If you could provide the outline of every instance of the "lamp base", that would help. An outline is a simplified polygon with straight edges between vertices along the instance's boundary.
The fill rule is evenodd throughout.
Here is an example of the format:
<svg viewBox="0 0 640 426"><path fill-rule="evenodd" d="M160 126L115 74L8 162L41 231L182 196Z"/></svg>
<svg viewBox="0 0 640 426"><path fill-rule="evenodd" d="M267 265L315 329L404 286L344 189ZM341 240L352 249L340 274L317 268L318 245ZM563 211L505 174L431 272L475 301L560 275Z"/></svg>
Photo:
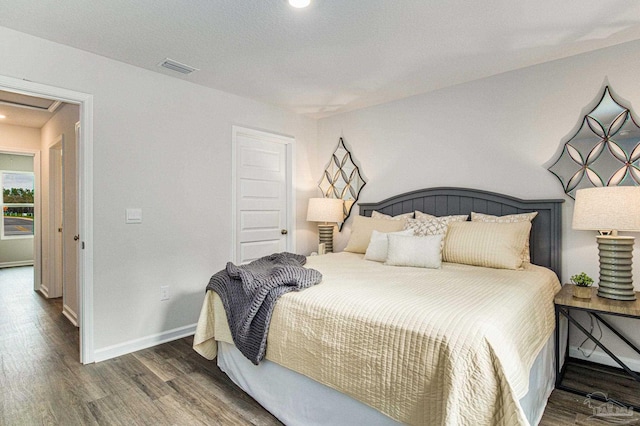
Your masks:
<svg viewBox="0 0 640 426"><path fill-rule="evenodd" d="M632 254L634 243L634 237L624 236L599 236L597 239L599 248L600 266L600 270L598 296L610 299L630 301L636 300L632 277Z"/></svg>
<svg viewBox="0 0 640 426"><path fill-rule="evenodd" d="M319 232L319 244L325 243L325 253L333 253L333 239L334 225L318 224Z"/></svg>

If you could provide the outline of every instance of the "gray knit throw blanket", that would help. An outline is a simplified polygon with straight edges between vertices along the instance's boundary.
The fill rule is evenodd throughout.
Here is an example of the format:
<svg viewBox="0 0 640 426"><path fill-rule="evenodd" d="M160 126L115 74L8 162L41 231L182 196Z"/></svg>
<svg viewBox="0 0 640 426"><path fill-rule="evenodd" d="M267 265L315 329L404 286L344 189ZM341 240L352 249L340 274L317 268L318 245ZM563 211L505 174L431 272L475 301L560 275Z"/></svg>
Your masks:
<svg viewBox="0 0 640 426"><path fill-rule="evenodd" d="M316 270L302 267L306 262L305 256L284 252L263 257L245 265L237 266L228 261L225 269L212 276L207 288L216 292L220 297L224 306L235 345L247 358L257 365L265 357L267 334L275 303L280 296L291 291L298 291L319 283L322 279L322 274Z"/></svg>

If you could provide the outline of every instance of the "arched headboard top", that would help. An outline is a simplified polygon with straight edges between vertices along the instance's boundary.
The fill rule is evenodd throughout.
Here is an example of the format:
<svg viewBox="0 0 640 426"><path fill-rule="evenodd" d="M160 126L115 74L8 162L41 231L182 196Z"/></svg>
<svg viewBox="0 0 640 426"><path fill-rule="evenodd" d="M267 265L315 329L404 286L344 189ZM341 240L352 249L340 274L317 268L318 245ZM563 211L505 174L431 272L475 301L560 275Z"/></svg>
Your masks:
<svg viewBox="0 0 640 426"><path fill-rule="evenodd" d="M376 203L359 203L360 214L364 216L370 216L374 210L389 215L395 215L412 212L416 210L437 216L465 214L469 215L474 212L500 216L510 214L515 214L535 211L539 212L532 224L532 229L530 239L531 261L535 264L547 267L560 276L561 260L562 226L562 199L541 199L525 200L510 196L487 191L467 188L445 187L438 187L413 191L397 195Z"/></svg>

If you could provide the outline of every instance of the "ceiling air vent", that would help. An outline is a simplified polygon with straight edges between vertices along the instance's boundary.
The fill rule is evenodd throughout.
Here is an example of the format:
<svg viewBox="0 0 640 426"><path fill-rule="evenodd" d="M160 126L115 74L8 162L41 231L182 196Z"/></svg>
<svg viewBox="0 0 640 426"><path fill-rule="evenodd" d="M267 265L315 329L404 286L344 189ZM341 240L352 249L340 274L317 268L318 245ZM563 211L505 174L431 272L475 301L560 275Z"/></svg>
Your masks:
<svg viewBox="0 0 640 426"><path fill-rule="evenodd" d="M199 69L181 63L167 58L157 65L173 71L183 74L187 75L199 70Z"/></svg>

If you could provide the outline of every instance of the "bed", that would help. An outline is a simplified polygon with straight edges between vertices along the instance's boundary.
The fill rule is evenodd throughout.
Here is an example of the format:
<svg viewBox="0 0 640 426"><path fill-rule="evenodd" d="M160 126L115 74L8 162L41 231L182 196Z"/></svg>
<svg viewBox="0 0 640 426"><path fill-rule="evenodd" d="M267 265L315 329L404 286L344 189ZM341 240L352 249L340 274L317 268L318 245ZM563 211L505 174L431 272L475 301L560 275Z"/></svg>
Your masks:
<svg viewBox="0 0 640 426"><path fill-rule="evenodd" d="M256 367L233 346L223 306L215 293L207 292L194 340L194 349L209 359L217 358L218 365L237 384L283 422L290 425L413 424L538 424L554 381L552 334L554 328L553 297L560 288L557 276L561 261L561 200L524 200L479 190L456 188L432 188L398 195L378 203L360 203L360 215L368 218L375 212L392 216L418 211L436 216L467 215L473 212L499 216L538 212L531 224L529 244L531 262L516 270L497 269L444 262L440 269L394 267L364 259L363 254L346 252L308 258L307 266L323 272L323 282L302 292L285 294L276 305L268 336L266 358Z"/></svg>

